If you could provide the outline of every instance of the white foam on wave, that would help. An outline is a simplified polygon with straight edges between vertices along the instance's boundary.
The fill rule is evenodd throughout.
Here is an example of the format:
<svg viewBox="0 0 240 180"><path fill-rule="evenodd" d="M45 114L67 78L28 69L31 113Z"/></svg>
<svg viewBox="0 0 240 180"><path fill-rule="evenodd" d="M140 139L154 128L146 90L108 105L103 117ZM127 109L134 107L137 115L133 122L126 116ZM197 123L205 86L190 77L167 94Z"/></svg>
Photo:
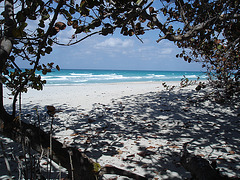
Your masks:
<svg viewBox="0 0 240 180"><path fill-rule="evenodd" d="M197 76L195 75L187 75L184 77L189 78L197 78Z"/></svg>
<svg viewBox="0 0 240 180"><path fill-rule="evenodd" d="M126 76L115 74L116 73L110 74L100 74L96 75L95 73L95 75L91 73L87 74L81 74L73 73L69 73L71 74L71 78L72 77L80 78L79 77L85 78L89 80L119 80L123 79L121 80L126 79L140 79L144 77L138 76Z"/></svg>
<svg viewBox="0 0 240 180"><path fill-rule="evenodd" d="M80 83L83 82L81 83L86 82L89 80L75 80L77 81L72 81L76 83Z"/></svg>
<svg viewBox="0 0 240 180"><path fill-rule="evenodd" d="M88 76L87 77L92 75L92 73L85 74L83 73L70 73L71 76L86 76L84 77Z"/></svg>
<svg viewBox="0 0 240 180"><path fill-rule="evenodd" d="M164 75L164 73L162 74L155 74L151 73L147 74L140 75L142 74L135 74L133 75L129 74L125 74L113 73L107 74L101 73L103 74L83 73L76 73L72 72L74 73L69 73L64 75L60 75L60 74L54 76L48 75L42 76L42 79L46 80L51 84L72 84L76 83L77 84L84 83L88 83L109 82L122 82L127 81L125 82L132 81L146 81L171 80L181 80L184 76L179 74L168 74ZM196 79L198 76L194 74L190 74L190 75L185 74L185 78ZM205 78L202 75L201 78Z"/></svg>
<svg viewBox="0 0 240 180"><path fill-rule="evenodd" d="M151 74L147 74L147 78L146 76L147 79L158 78L162 78L167 76L164 75L159 75Z"/></svg>
<svg viewBox="0 0 240 180"><path fill-rule="evenodd" d="M101 74L97 75L89 74L81 74L71 73L71 75L61 76L43 76L43 79L49 81L64 81L79 82L96 81L116 80L139 79L143 78L139 76L127 77L126 77L122 75L118 75L114 73L115 74Z"/></svg>
<svg viewBox="0 0 240 180"><path fill-rule="evenodd" d="M122 76L120 75L118 75L114 73L112 74L94 74L90 73L86 74L82 73L70 73L71 77L86 77L93 78L97 77L95 78L104 77L102 78L107 77L118 76Z"/></svg>
<svg viewBox="0 0 240 180"><path fill-rule="evenodd" d="M67 76L42 76L42 79L49 81L62 81L67 80Z"/></svg>

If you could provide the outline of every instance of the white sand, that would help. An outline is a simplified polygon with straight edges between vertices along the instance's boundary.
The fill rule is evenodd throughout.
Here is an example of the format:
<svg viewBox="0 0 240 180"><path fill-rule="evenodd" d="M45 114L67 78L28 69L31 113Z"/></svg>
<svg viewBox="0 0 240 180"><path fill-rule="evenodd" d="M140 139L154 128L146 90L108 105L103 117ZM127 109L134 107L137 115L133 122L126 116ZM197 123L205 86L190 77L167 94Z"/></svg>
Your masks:
<svg viewBox="0 0 240 180"><path fill-rule="evenodd" d="M119 83L97 84L84 84L80 85L60 86L49 85L45 86L43 91L39 91L31 89L29 89L28 93L22 93L22 104L26 106L32 105L34 106L38 105L40 106L53 105L61 107L62 105L81 108L87 110L91 110L94 103L98 103L107 104L111 103L111 99L115 99L135 94L141 94L153 91L154 92L163 90L162 82L136 82L132 83ZM4 100L4 104L11 105L12 101L12 96L9 96L9 91L5 89ZM169 82L166 84L178 86L179 82Z"/></svg>
<svg viewBox="0 0 240 180"><path fill-rule="evenodd" d="M49 131L49 119L46 115L45 105L52 105L63 111L56 114L54 121L54 137L68 146L76 146L96 161L102 166L108 164L116 166L138 174L150 177L150 179L180 179L189 178L190 174L180 165L180 154L184 143L189 141L189 151L210 161L215 160L220 171L232 177L240 175L239 122L237 115L239 112L239 103L225 106L219 105L208 100L198 102L198 98L203 99L204 95L203 90L196 92L193 86L172 91L165 91L161 83L122 83L118 84L94 84L75 86L46 86L43 92L39 92L31 90L28 94L23 94L23 111L27 118L32 124L36 118L36 111L31 109L37 104L41 118L41 126ZM6 93L5 96L5 103L9 106L10 100ZM168 82L169 85L176 85L180 82Z"/></svg>

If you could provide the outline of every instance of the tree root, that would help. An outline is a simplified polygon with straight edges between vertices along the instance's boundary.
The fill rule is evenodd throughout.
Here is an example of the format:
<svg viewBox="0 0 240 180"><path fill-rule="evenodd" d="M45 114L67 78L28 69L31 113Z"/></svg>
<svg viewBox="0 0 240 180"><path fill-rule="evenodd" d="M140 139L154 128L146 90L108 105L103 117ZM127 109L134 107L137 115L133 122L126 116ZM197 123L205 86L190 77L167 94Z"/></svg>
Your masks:
<svg viewBox="0 0 240 180"><path fill-rule="evenodd" d="M221 174L220 173L219 171L215 169L215 167L206 160L199 156L194 155L188 152L187 147L188 142L183 145L183 153L181 157L181 163L184 168L191 173L193 179L200 180L227 180L240 179L238 178L231 178Z"/></svg>

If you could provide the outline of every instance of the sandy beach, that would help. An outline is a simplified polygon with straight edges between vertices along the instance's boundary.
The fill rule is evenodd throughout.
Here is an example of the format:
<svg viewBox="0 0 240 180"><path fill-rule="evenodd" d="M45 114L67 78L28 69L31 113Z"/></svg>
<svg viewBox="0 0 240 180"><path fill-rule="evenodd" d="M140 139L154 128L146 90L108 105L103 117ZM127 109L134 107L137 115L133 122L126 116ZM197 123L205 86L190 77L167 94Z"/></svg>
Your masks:
<svg viewBox="0 0 240 180"><path fill-rule="evenodd" d="M136 94L143 94L149 92L157 92L163 90L162 82L130 82L128 83L99 83L93 84L71 85L46 85L43 91L39 91L31 89L26 93L22 93L22 102L23 106L36 106L43 107L49 105L53 105L63 109L67 107L71 108L80 108L86 111L90 111L95 103L99 103L103 104L107 104L111 103L111 100L120 98L124 96L128 96ZM11 105L12 101L12 96L7 95L10 93L7 89L5 89L4 100L5 105ZM178 86L180 82L176 81L171 81L173 82L168 82L169 85L174 86Z"/></svg>
<svg viewBox="0 0 240 180"><path fill-rule="evenodd" d="M182 149L184 143L188 142L188 151L209 160L209 162L216 161L219 171L231 177L240 177L240 144L239 140L240 134L240 123L239 118L240 110L239 102L234 102L223 105L205 99L205 92L210 92L213 90L207 88L199 91L195 90L196 85L180 88L178 82L166 82L170 86L178 86L178 87L170 91L165 89L160 82L142 82L138 83L92 84L65 86L46 86L43 91L30 90L27 94L22 94L22 106L23 118L31 123L35 123L37 116L39 115L42 128L49 132L50 124L50 119L46 112L46 106L54 106L59 112L55 114L53 125L54 131L54 138L56 138L67 146L76 146L83 152L102 166L109 164L155 180L159 179L188 179L192 175L184 169L180 163L180 157ZM7 108L11 110L11 97L5 89L4 100ZM0 158L0 166L4 168L4 160L2 156ZM6 172L3 168L0 172L0 177L4 177ZM5 138L3 140L3 143L12 143ZM7 152L12 153L11 148L7 148ZM104 177L108 179L109 175ZM120 178L116 176L110 176L113 177Z"/></svg>

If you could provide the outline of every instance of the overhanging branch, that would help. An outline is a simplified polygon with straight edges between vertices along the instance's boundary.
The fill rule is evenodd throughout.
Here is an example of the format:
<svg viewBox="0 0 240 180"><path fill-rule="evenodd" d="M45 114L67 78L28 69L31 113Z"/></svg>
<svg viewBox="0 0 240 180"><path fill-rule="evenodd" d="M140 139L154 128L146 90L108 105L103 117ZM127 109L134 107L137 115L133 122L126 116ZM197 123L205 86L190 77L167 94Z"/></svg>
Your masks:
<svg viewBox="0 0 240 180"><path fill-rule="evenodd" d="M62 6L63 6L64 0L60 0L58 3L57 7L54 14L52 21L50 23L46 33L45 34L42 41L41 42L38 48L37 56L36 59L34 67L31 74L27 77L26 77L24 82L22 82L20 86L16 89L16 91L13 102L13 116L15 116L15 113L16 109L15 109L17 98L20 92L22 91L23 87L27 85L29 81L29 77L30 79L32 75L33 77L35 72L36 71L39 64L39 63L41 56L41 51L45 45L49 35L50 34L57 19L57 17L59 13Z"/></svg>
<svg viewBox="0 0 240 180"><path fill-rule="evenodd" d="M70 46L78 43L91 36L95 34L101 33L101 29L100 31L92 32L94 33L89 34L86 36L72 43L64 44L65 43L60 43L56 41L53 42L57 44L57 45L66 46Z"/></svg>
<svg viewBox="0 0 240 180"><path fill-rule="evenodd" d="M181 41L189 39L193 37L200 31L206 28L206 26L210 24L216 20L219 19L220 21L220 16L213 17L205 21L194 26L190 28L187 29L189 29L186 33L178 35L176 35L169 31L157 18L157 17L149 15L146 11L143 11L141 15L143 16L150 21L154 23L154 25L158 27L161 32L163 32L164 36L158 39L157 42L159 42L163 39L167 39L171 41ZM185 20L185 23L187 23L185 26L189 26L188 23ZM221 18L223 18L222 16Z"/></svg>

